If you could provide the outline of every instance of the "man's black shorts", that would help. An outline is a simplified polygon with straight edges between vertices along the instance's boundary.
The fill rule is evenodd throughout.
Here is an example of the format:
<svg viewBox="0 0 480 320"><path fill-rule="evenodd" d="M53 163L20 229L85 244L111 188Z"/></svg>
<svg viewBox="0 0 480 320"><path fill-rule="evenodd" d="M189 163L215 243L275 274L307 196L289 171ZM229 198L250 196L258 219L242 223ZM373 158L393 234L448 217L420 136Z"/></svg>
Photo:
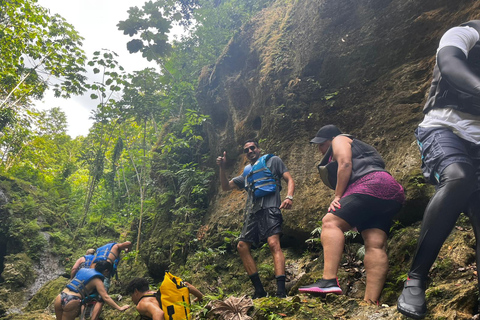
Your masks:
<svg viewBox="0 0 480 320"><path fill-rule="evenodd" d="M283 218L280 209L273 207L259 210L255 213L249 214L246 216L242 231L240 235L239 240L249 243L257 244L264 241L269 237L276 234L281 234L282 232L281 226L283 222Z"/></svg>

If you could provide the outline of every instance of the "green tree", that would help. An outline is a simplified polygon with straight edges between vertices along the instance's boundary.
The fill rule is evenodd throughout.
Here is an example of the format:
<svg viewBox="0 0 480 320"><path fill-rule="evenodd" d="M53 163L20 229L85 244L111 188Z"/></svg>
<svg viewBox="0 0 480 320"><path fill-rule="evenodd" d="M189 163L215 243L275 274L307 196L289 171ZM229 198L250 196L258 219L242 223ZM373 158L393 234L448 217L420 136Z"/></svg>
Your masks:
<svg viewBox="0 0 480 320"><path fill-rule="evenodd" d="M86 59L81 47L83 38L59 15L49 15L48 11L37 4L36 0L2 0L0 8L0 108L22 106L27 104L33 99L40 99L48 87L52 87L56 96L68 97L72 94L82 94L85 90L84 83L85 79L83 67Z"/></svg>
<svg viewBox="0 0 480 320"><path fill-rule="evenodd" d="M147 1L141 9L137 7L133 7L128 10L129 16L127 20L119 22L118 26L119 30L123 31L125 35L133 36L139 33L139 38L131 40L127 44L127 48L131 53L140 52L148 61L157 60L170 52L171 46L168 42L168 33L171 27L171 22L162 13L163 5L163 1Z"/></svg>
<svg viewBox="0 0 480 320"><path fill-rule="evenodd" d="M134 119L137 124L140 128L142 133L141 154L140 159L134 156L127 144L129 150L128 154L135 172L138 188L140 195L140 210L137 241L137 251L139 250L143 216L148 173L147 168L147 151L150 151L153 142L150 135L147 136L147 126L150 121L153 125L153 127L157 131L155 116L158 116L162 114L161 102L164 98L162 77L152 69L146 69L142 71L136 72L130 78L130 82L125 88L123 97L119 104L121 108L122 117ZM130 140L126 134L125 136L126 141ZM137 166L137 162L141 164Z"/></svg>
<svg viewBox="0 0 480 320"><path fill-rule="evenodd" d="M68 122L67 121L66 115L59 107L55 107L50 109L39 114L38 125L38 133L42 135L55 135L66 134Z"/></svg>
<svg viewBox="0 0 480 320"><path fill-rule="evenodd" d="M28 181L40 186L52 187L57 177L64 176L66 168L72 168L72 164L76 161L76 149L71 146L72 139L65 132L67 124L65 113L58 108L35 113L30 113L28 118L24 118L18 117L15 123L9 126L4 129L4 134L0 139L1 150L4 150L2 163L4 172Z"/></svg>
<svg viewBox="0 0 480 320"><path fill-rule="evenodd" d="M84 213L80 226L84 226L89 212L94 193L99 183L104 176L105 156L107 151L115 137L118 126L119 115L116 108L118 97L114 96L120 93L126 83L126 75L123 68L116 60L117 54L107 50L93 52L95 57L87 64L92 67L95 74L101 75L101 80L85 86L95 92L90 95L93 100L98 100L97 109L94 111L93 118L95 122L88 137L84 142L85 147L82 153L81 159L88 167L89 173L89 180L84 203Z"/></svg>

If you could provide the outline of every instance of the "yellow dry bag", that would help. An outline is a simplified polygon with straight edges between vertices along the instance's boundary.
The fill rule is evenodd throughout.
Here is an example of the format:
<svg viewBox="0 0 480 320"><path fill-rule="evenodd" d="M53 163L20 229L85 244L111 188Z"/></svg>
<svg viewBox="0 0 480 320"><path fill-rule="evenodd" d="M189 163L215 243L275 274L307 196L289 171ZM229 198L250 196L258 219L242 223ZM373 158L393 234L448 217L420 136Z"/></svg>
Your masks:
<svg viewBox="0 0 480 320"><path fill-rule="evenodd" d="M165 320L190 320L191 316L189 290L184 284L181 278L175 276L168 272L165 272L165 277L159 289L161 296L161 307L164 312Z"/></svg>

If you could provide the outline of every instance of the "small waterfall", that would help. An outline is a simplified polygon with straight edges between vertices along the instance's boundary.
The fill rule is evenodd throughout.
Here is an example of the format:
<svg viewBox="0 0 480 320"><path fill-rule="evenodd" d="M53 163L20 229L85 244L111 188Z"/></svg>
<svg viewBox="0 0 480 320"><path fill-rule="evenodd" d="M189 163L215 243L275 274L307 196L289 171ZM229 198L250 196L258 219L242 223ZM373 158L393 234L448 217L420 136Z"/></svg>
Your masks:
<svg viewBox="0 0 480 320"><path fill-rule="evenodd" d="M9 200L5 193L0 188L0 205L1 205L5 204L9 202Z"/></svg>
<svg viewBox="0 0 480 320"><path fill-rule="evenodd" d="M35 267L35 272L37 276L34 283L28 288L28 292L27 299L29 300L39 291L42 286L48 282L57 278L64 273L64 268L60 264L58 258L53 255L47 247L42 254L40 258L40 262ZM48 244L50 239L50 235L45 232L39 232L44 236Z"/></svg>
<svg viewBox="0 0 480 320"><path fill-rule="evenodd" d="M34 283L27 288L25 295L25 299L21 306L18 306L14 308L10 308L7 312L7 314L17 313L21 313L23 308L27 305L29 300L40 290L42 286L48 282L57 278L64 273L64 269L59 262L58 258L55 257L50 251L48 245L47 246L42 253L40 258L40 262L34 267L34 271L36 275ZM49 244L50 236L48 233L44 232L40 232Z"/></svg>

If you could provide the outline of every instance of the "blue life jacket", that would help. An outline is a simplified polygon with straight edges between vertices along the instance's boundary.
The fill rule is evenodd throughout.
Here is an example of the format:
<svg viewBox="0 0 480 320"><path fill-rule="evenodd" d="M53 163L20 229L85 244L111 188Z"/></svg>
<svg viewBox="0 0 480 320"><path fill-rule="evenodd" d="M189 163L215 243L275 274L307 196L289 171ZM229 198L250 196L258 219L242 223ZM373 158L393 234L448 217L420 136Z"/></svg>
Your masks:
<svg viewBox="0 0 480 320"><path fill-rule="evenodd" d="M80 266L80 268L90 268L91 264L92 265L95 255L91 254L92 255L84 255L85 261Z"/></svg>
<svg viewBox="0 0 480 320"><path fill-rule="evenodd" d="M274 155L272 154L268 154L261 157L257 160L253 166L250 164L245 167L242 175L245 179L245 187L248 191L253 193L254 198L260 198L271 194L276 192L277 184L276 180L269 168L266 166L266 162Z"/></svg>
<svg viewBox="0 0 480 320"><path fill-rule="evenodd" d="M66 286L69 289L76 293L80 293L83 299L89 295L89 292L87 292L85 286L93 279L97 277L104 281L104 275L94 269L88 268L82 268L77 272L75 276Z"/></svg>
<svg viewBox="0 0 480 320"><path fill-rule="evenodd" d="M106 261L104 260L111 262L113 266L113 270L111 274L112 275L115 273L120 259L116 255L112 253L115 257L115 260L113 261L109 258L108 258L112 248L116 243L117 242L112 242L97 249L96 252L95 256L92 263L96 263L100 261Z"/></svg>

